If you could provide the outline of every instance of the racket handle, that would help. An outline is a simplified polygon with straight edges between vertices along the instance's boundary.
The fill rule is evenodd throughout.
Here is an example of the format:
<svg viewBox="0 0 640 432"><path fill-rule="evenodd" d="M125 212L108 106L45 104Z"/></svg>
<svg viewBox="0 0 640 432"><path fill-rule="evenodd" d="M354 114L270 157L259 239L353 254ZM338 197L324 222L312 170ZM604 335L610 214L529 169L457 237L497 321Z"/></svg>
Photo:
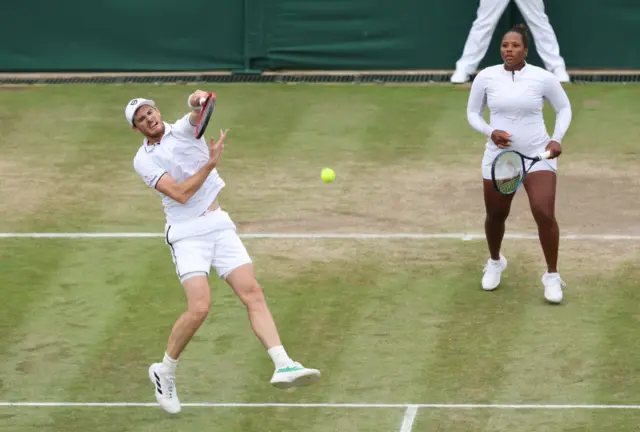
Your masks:
<svg viewBox="0 0 640 432"><path fill-rule="evenodd" d="M551 156L551 152L549 151L545 151L547 152L540 153L539 156L542 159L547 159Z"/></svg>
<svg viewBox="0 0 640 432"><path fill-rule="evenodd" d="M206 98L205 97L201 97L199 101L201 106L203 105L206 100Z"/></svg>

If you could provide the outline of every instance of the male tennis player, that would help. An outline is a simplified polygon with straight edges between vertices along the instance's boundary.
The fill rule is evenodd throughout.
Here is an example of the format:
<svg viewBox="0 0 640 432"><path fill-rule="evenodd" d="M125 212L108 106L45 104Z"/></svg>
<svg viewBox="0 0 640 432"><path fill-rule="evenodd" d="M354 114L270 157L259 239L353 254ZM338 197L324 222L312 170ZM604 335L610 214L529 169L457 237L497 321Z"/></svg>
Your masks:
<svg viewBox="0 0 640 432"><path fill-rule="evenodd" d="M456 63L456 68L450 82L458 84L468 81L471 74L475 71L487 52L495 29L500 19L511 0L480 0L477 12L477 16L473 23L464 46L462 55ZM565 61L561 55L558 40L546 14L543 0L514 0L517 6L530 28L535 39L537 51L545 66L549 70L562 82L570 82L570 78L566 70Z"/></svg>
<svg viewBox="0 0 640 432"><path fill-rule="evenodd" d="M507 260L500 252L506 222L514 195L503 195L494 190L491 178L491 165L496 156L505 148L511 148L531 157L546 151L551 151L551 158L536 163L524 180L524 187L527 193L532 213L537 224L539 237L546 261L547 271L542 277L545 298L551 303L560 303L563 297L562 288L564 284L557 269L559 242L559 230L555 215L557 157L562 153L561 143L571 123L572 115L570 102L558 78L546 70L527 63L528 36L524 26L520 25L504 34L501 46L501 55L504 63L486 68L477 75L472 84L467 109L467 118L472 127L487 137L482 166L486 212L485 229L490 255L482 281L483 290L493 290L499 285L502 272L507 268ZM549 101L556 112L555 130L552 136L548 136L543 117L544 99ZM490 111L490 124L486 123L482 115L486 105Z"/></svg>
<svg viewBox="0 0 640 432"><path fill-rule="evenodd" d="M194 134L200 108L200 98L208 95L199 89L190 95L187 102L192 111L172 124L163 121L154 101L142 98L132 99L125 108L125 116L132 129L145 137L133 161L134 168L147 186L155 190L162 199L166 219L165 240L169 247L178 277L183 286L187 301L187 310L179 317L170 334L162 362L152 364L147 372L155 388L156 399L163 409L170 413L179 413L181 408L176 389L175 372L179 356L208 315L211 301L208 279L212 266L218 275L232 288L246 307L252 328L274 362L275 370L270 383L280 389L311 384L321 377L318 370L306 368L288 356L282 344L273 318L267 306L262 290L255 277L252 261L236 232L236 227L227 212L223 211L217 201L217 196L225 185L216 168L223 150L227 131L221 131L220 140L211 139L208 146L204 138L195 139Z"/></svg>

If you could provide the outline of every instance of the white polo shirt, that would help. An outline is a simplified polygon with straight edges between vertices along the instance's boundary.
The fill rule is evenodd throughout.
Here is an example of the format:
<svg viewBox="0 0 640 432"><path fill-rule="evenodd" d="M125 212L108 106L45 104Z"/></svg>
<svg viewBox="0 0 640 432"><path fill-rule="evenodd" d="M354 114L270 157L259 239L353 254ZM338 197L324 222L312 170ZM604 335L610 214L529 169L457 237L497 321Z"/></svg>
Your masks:
<svg viewBox="0 0 640 432"><path fill-rule="evenodd" d="M134 158L133 163L135 169L148 187L155 189L157 183L163 175L167 174L173 178L176 183L181 183L194 174L209 160L209 149L204 139L194 139L195 127L190 125L188 113L173 124L164 123L165 127L165 132L159 143L149 145L146 138ZM162 198L167 225L188 220L197 217L205 211L215 199L225 184L215 168L209 175L199 190L183 205L157 190L156 191Z"/></svg>
<svg viewBox="0 0 640 432"><path fill-rule="evenodd" d="M507 71L502 64L486 68L478 73L472 84L467 107L467 119L471 126L488 137L486 148L489 152L501 151L493 142L490 137L493 130L503 130L511 134L511 148L528 155L534 155L542 150L551 139L561 142L569 127L572 117L570 101L558 79L551 73L539 67L527 64L521 71ZM556 112L555 128L552 137L548 135L543 116L544 99L549 101ZM490 125L485 121L482 115L486 106L490 110Z"/></svg>

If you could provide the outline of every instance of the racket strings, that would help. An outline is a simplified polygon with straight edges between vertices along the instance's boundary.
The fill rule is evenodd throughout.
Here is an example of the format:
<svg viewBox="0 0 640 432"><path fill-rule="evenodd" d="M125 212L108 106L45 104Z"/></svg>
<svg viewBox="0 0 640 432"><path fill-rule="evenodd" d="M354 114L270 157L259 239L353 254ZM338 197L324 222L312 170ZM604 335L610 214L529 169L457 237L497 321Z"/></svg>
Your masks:
<svg viewBox="0 0 640 432"><path fill-rule="evenodd" d="M509 193L515 191L518 187L522 178L522 175L517 175L519 176L509 179L497 180L497 184L500 191L504 193Z"/></svg>
<svg viewBox="0 0 640 432"><path fill-rule="evenodd" d="M501 193L509 194L514 192L519 187L524 175L524 170L522 160L519 155L511 152L505 152L496 160L493 175L496 186Z"/></svg>

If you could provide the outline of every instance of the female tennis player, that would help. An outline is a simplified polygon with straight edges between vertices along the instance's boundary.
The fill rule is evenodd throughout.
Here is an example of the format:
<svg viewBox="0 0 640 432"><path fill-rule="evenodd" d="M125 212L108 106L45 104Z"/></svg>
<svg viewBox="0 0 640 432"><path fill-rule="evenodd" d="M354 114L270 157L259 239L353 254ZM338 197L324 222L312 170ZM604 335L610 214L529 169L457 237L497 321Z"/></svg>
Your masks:
<svg viewBox="0 0 640 432"><path fill-rule="evenodd" d="M494 189L491 178L491 165L496 156L504 149L510 148L532 157L549 150L550 158L539 162L532 167L523 184L528 196L531 210L538 227L538 233L548 269L542 277L545 298L551 303L562 302L564 282L558 272L559 230L555 215L557 157L562 153L561 143L571 123L572 115L570 102L560 82L552 73L526 62L529 40L525 25L517 25L504 35L501 45L501 56L504 63L486 68L477 75L472 84L467 109L467 119L472 127L486 136L487 140L482 164L485 207L486 211L485 230L490 256L484 270L481 287L486 290L493 290L499 285L502 273L507 267L507 261L500 251L505 229L505 222L509 214L513 195L502 195ZM548 135L543 116L544 99L549 101L556 113L555 129L552 136ZM490 124L485 123L482 114L487 105L490 111Z"/></svg>

